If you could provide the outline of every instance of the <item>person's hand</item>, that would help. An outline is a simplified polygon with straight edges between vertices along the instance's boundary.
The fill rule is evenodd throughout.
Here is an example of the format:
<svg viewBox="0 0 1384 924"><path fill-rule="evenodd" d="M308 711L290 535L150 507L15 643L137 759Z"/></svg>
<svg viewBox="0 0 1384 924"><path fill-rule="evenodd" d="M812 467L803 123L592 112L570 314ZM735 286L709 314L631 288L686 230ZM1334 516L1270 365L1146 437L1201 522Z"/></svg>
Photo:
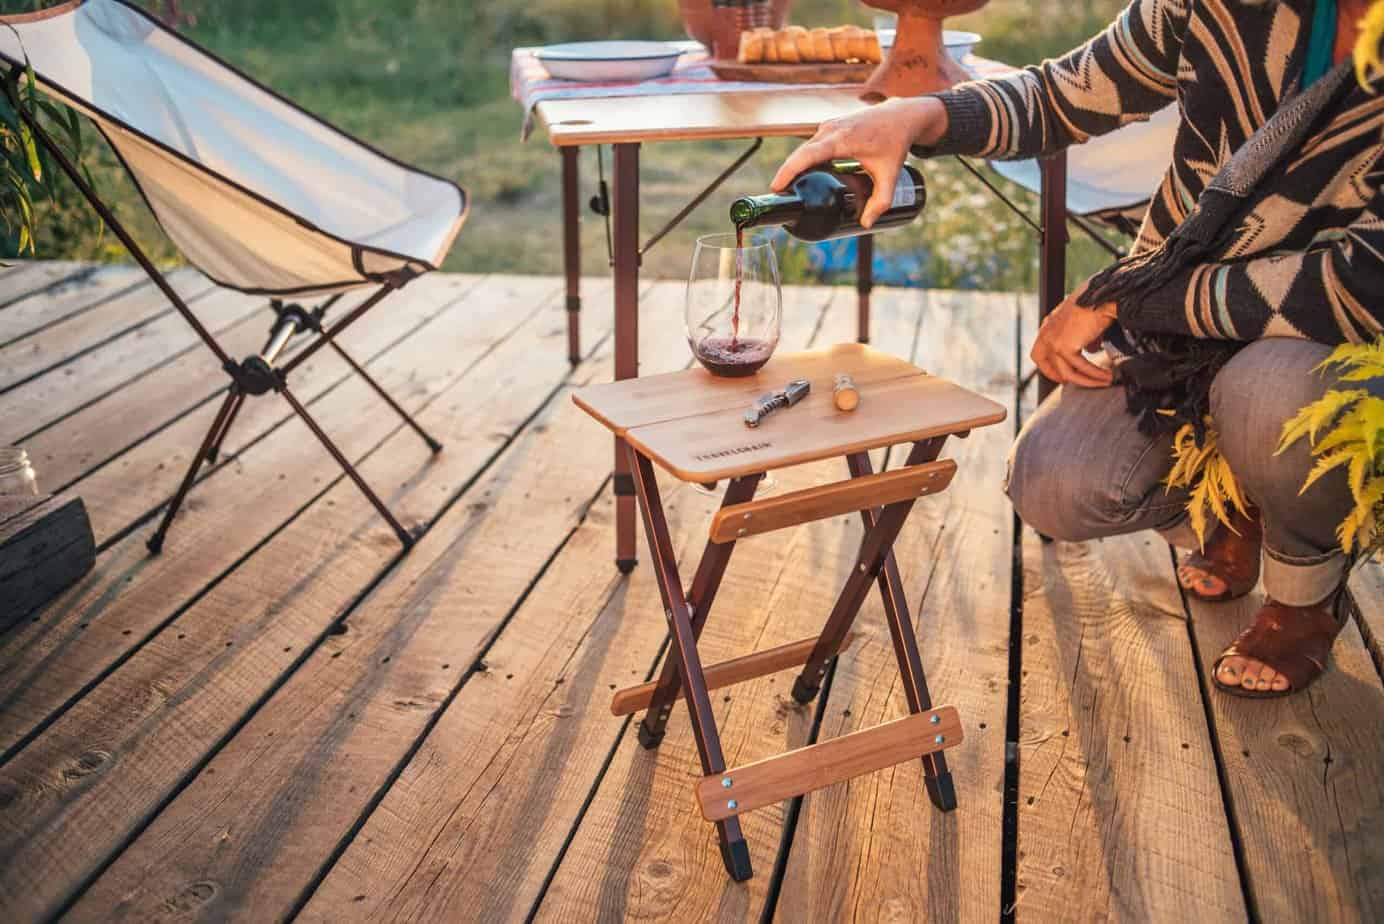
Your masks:
<svg viewBox="0 0 1384 924"><path fill-rule="evenodd" d="M890 207L899 172L912 144L933 145L945 134L948 121L946 110L940 100L930 97L913 99L893 99L857 113L823 122L814 136L794 151L779 169L770 185L774 191L781 192L799 175L815 165L836 158L850 158L858 161L873 180L874 192L861 213L860 224L867 229Z"/></svg>
<svg viewBox="0 0 1384 924"><path fill-rule="evenodd" d="M1075 301L1088 286L1085 282L1043 320L1030 355L1040 371L1056 383L1071 383L1092 388L1109 387L1113 381L1113 372L1088 360L1083 354L1083 349L1093 349L1116 318L1116 303L1107 303L1093 309L1080 307Z"/></svg>

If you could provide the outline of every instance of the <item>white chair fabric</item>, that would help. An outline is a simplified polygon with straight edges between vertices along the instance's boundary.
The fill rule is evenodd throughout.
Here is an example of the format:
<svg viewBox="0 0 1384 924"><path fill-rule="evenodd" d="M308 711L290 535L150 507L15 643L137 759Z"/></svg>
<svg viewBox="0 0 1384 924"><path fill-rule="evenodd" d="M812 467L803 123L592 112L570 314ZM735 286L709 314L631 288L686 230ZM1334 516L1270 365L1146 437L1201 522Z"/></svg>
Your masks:
<svg viewBox="0 0 1384 924"><path fill-rule="evenodd" d="M1132 123L1113 132L1068 149L1068 173L1067 206L1070 213L1099 220L1119 220L1137 225L1171 163L1174 139L1179 118L1176 106L1168 106L1143 122ZM1003 176L1033 192L1039 192L1041 184L1038 162L1034 160L991 162L991 167Z"/></svg>
<svg viewBox="0 0 1384 924"><path fill-rule="evenodd" d="M31 63L41 89L91 117L121 157L166 233L189 261L218 283L249 292L272 294L322 294L370 284L401 270L426 271L439 266L464 221L468 198L459 186L395 161L303 111L169 29L143 11L118 0L76 0L36 13L0 17L0 57L10 68Z"/></svg>

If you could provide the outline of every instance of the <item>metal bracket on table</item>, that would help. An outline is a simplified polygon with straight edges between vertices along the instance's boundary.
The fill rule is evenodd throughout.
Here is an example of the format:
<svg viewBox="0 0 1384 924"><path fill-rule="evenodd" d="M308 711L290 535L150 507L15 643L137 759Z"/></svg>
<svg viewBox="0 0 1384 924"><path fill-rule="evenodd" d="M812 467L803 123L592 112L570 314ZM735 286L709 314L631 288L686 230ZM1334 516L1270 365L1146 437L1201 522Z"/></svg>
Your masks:
<svg viewBox="0 0 1384 924"><path fill-rule="evenodd" d="M666 236L685 220L688 215L700 205L745 164L762 146L763 138L756 138L748 149L699 193L641 247L638 253L641 258ZM604 176L604 160L601 147L597 144L598 172L598 192L589 199L589 206L592 212L604 218L608 259L609 266L614 264L610 215L610 200L609 189Z"/></svg>
<svg viewBox="0 0 1384 924"><path fill-rule="evenodd" d="M994 196L1029 226L1041 238L1045 233L1043 227L1009 197L974 165L959 155L954 159L989 189ZM1092 226L1088 218L1066 210L1067 219L1104 249L1117 259L1124 257L1126 252L1109 241Z"/></svg>

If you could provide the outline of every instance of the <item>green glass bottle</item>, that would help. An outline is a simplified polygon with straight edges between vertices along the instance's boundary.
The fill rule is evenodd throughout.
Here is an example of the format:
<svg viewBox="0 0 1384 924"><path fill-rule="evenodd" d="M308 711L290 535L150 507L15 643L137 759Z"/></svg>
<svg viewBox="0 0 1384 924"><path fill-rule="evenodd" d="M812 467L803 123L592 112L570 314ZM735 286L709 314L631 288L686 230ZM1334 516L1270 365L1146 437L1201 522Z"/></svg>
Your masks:
<svg viewBox="0 0 1384 924"><path fill-rule="evenodd" d="M910 165L903 165L896 183L891 205L876 221L872 228L866 229L859 224L860 213L873 192L873 180L857 161L835 160L814 167L795 178L784 193L745 197L735 200L730 209L730 220L740 229L779 224L791 235L805 241L825 241L881 231L909 224L921 213L926 201L926 187L922 174Z"/></svg>

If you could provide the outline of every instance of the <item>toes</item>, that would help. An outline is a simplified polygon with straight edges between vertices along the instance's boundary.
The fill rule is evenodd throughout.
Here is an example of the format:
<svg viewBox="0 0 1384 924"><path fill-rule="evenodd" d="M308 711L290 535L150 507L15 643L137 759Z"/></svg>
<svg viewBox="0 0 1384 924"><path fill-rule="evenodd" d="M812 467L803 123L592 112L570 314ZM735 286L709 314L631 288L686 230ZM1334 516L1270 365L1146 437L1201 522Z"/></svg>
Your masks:
<svg viewBox="0 0 1384 924"><path fill-rule="evenodd" d="M1258 662L1250 660L1245 660L1243 664L1241 672L1241 686L1248 690L1254 690L1258 689L1259 674L1262 665Z"/></svg>
<svg viewBox="0 0 1384 924"><path fill-rule="evenodd" d="M1223 660L1218 670L1218 679L1222 684L1230 686L1237 686L1241 684L1244 665L1243 659L1236 657L1228 657Z"/></svg>
<svg viewBox="0 0 1384 924"><path fill-rule="evenodd" d="M1261 677L1267 675L1270 680L1270 689L1276 692L1283 692L1289 689L1289 685L1288 678L1282 674L1266 667Z"/></svg>

